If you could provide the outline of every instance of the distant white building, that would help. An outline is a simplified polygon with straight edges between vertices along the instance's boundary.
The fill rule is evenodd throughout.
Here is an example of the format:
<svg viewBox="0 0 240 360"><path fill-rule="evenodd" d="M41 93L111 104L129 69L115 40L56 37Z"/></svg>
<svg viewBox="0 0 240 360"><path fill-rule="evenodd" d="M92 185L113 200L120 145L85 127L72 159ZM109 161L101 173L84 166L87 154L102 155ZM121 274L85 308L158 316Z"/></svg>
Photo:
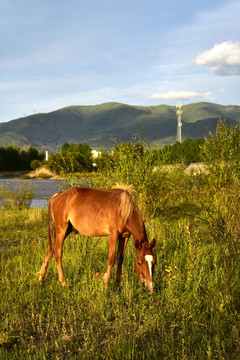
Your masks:
<svg viewBox="0 0 240 360"><path fill-rule="evenodd" d="M101 156L101 152L96 150L92 150L91 152L93 160L94 159L99 158ZM98 165L94 162L92 165L95 167Z"/></svg>
<svg viewBox="0 0 240 360"><path fill-rule="evenodd" d="M91 151L92 155L93 158L97 158L101 156L101 151L93 150Z"/></svg>

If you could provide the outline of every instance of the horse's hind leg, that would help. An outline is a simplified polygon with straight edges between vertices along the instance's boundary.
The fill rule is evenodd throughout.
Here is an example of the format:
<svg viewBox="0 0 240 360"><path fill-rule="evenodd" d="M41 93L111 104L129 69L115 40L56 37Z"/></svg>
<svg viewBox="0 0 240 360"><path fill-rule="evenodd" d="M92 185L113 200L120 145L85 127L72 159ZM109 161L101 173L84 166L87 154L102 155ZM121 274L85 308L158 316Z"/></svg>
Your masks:
<svg viewBox="0 0 240 360"><path fill-rule="evenodd" d="M44 279L47 269L49 262L52 256L52 252L50 244L48 244L48 246L46 254L40 271L38 274L39 276L38 280L40 281L38 282L42 282Z"/></svg>
<svg viewBox="0 0 240 360"><path fill-rule="evenodd" d="M38 274L39 276L39 280L41 283L44 279L47 269L49 262L53 254L53 246L55 242L55 225L53 215L51 209L51 199L49 203L48 214L49 218L48 233L48 246L46 254L40 271Z"/></svg>

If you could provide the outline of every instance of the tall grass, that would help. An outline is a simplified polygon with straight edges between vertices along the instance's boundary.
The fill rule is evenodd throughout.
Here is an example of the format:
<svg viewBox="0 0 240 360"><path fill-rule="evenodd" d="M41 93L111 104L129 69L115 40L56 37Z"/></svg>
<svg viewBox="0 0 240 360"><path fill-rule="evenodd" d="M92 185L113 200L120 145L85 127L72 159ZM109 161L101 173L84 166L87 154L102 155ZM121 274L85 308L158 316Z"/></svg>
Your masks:
<svg viewBox="0 0 240 360"><path fill-rule="evenodd" d="M0 219L1 229L1 263L0 286L1 292L0 359L7 359L140 359L236 359L240 354L239 321L239 258L223 239L216 239L212 233L212 225L201 220L185 218L166 220L153 220L147 223L148 234L151 239L155 235L158 240L156 252L158 260L155 273L155 290L153 294L143 291L134 270L135 251L133 241L129 241L126 252L123 269L123 287L119 289L113 279L110 291L106 290L103 283L95 274L105 271L108 251L108 238L88 238L81 235L69 236L64 245L63 265L68 285L64 288L59 284L55 261L51 261L44 283L38 284L36 273L40 268L46 250L47 228L47 215L45 209L33 209L16 212L8 210L2 211Z"/></svg>

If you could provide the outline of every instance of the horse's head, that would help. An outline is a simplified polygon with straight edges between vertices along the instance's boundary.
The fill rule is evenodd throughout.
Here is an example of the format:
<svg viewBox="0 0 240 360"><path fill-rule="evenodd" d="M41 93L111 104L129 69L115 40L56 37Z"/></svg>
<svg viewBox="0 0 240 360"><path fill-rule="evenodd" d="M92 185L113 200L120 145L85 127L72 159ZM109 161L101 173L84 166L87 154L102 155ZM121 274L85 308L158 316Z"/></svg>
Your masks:
<svg viewBox="0 0 240 360"><path fill-rule="evenodd" d="M136 254L135 269L136 272L139 277L140 281L144 284L146 288L152 292L153 292L153 281L154 265L156 261L156 257L153 253L152 250L155 246L156 245L156 241L154 238L151 243L144 242L142 243L137 240L136 239L135 245L137 252Z"/></svg>

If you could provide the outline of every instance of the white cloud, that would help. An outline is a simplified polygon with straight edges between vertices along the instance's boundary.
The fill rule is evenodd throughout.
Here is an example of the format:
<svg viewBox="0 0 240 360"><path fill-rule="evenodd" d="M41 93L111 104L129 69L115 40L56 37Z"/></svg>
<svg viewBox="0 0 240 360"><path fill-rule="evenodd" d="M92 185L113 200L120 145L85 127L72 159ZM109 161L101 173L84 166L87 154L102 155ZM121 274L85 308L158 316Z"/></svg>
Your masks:
<svg viewBox="0 0 240 360"><path fill-rule="evenodd" d="M213 96L211 92L202 93L191 91L168 91L170 92L160 93L155 93L149 97L153 99L173 100L189 100L193 98L205 98L209 100L213 100Z"/></svg>
<svg viewBox="0 0 240 360"><path fill-rule="evenodd" d="M211 49L206 51L199 55L197 57L195 61L197 65L204 66L210 66L212 72L218 75L224 76L225 75L240 75L240 44L237 40L236 42L229 41L218 44L215 44Z"/></svg>

